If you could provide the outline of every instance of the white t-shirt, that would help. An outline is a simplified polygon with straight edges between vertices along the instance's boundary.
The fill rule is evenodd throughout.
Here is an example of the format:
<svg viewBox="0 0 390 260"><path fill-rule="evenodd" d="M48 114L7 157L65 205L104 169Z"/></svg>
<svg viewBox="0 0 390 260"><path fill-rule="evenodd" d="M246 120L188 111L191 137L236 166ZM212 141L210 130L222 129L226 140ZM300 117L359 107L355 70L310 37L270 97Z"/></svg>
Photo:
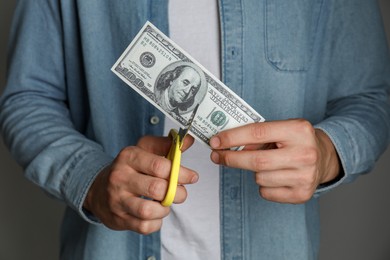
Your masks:
<svg viewBox="0 0 390 260"><path fill-rule="evenodd" d="M198 183L186 186L188 193L187 200L182 204L172 205L170 215L164 219L161 231L162 259L169 260L184 259L188 260L203 259L220 259L220 223L219 200L219 167L210 161L210 149L196 141L192 147L182 155L182 165L197 171L199 175ZM169 10L170 38L187 52L218 78L220 78L220 39L217 0L169 0ZM164 132L166 136L171 128L179 128L168 118L165 122Z"/></svg>

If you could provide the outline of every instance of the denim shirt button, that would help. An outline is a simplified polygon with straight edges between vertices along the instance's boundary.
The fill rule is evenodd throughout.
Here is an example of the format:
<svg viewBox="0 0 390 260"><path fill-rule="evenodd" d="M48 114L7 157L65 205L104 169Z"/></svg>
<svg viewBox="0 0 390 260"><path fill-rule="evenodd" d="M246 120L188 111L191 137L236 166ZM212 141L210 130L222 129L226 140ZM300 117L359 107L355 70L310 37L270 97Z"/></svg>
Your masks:
<svg viewBox="0 0 390 260"><path fill-rule="evenodd" d="M152 116L150 119L150 123L153 125L157 125L160 121L160 118L157 116Z"/></svg>
<svg viewBox="0 0 390 260"><path fill-rule="evenodd" d="M154 256L150 256L146 259L149 260L156 260L156 257Z"/></svg>

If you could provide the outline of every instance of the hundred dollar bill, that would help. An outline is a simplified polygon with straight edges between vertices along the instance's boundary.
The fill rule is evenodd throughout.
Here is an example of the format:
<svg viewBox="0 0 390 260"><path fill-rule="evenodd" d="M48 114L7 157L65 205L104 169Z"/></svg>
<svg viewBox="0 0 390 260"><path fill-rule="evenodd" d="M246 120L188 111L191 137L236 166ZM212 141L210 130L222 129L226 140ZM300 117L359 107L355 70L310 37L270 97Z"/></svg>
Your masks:
<svg viewBox="0 0 390 260"><path fill-rule="evenodd" d="M132 88L181 127L186 126L194 108L199 104L190 132L196 139L208 145L211 137L223 130L254 122L264 121L263 117L200 64L148 21L133 40L113 66L111 70Z"/></svg>

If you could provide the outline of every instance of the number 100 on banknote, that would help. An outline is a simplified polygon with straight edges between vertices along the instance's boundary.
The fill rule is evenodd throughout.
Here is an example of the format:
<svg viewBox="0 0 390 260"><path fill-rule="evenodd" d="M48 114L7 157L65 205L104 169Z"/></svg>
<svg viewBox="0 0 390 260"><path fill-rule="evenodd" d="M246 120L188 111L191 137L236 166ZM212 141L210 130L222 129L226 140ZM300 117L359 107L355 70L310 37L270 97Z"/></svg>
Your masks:
<svg viewBox="0 0 390 260"><path fill-rule="evenodd" d="M196 139L208 145L211 137L221 131L250 123L264 121L263 117L200 64L148 21L133 40L113 66L111 70L132 88L181 127L186 126L194 108L199 104L190 132Z"/></svg>

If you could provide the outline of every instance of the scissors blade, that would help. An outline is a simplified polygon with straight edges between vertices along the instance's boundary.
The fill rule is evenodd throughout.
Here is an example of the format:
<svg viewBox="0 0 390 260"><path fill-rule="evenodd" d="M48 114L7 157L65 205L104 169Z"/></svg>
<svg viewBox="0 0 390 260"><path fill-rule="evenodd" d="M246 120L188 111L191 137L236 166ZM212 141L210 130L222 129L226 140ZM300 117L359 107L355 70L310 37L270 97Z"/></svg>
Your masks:
<svg viewBox="0 0 390 260"><path fill-rule="evenodd" d="M199 104L197 104L192 113L189 119L185 128L180 128L178 134L180 138L180 141L182 141L187 134L190 129L191 129L192 125L193 122L197 111L198 110Z"/></svg>

